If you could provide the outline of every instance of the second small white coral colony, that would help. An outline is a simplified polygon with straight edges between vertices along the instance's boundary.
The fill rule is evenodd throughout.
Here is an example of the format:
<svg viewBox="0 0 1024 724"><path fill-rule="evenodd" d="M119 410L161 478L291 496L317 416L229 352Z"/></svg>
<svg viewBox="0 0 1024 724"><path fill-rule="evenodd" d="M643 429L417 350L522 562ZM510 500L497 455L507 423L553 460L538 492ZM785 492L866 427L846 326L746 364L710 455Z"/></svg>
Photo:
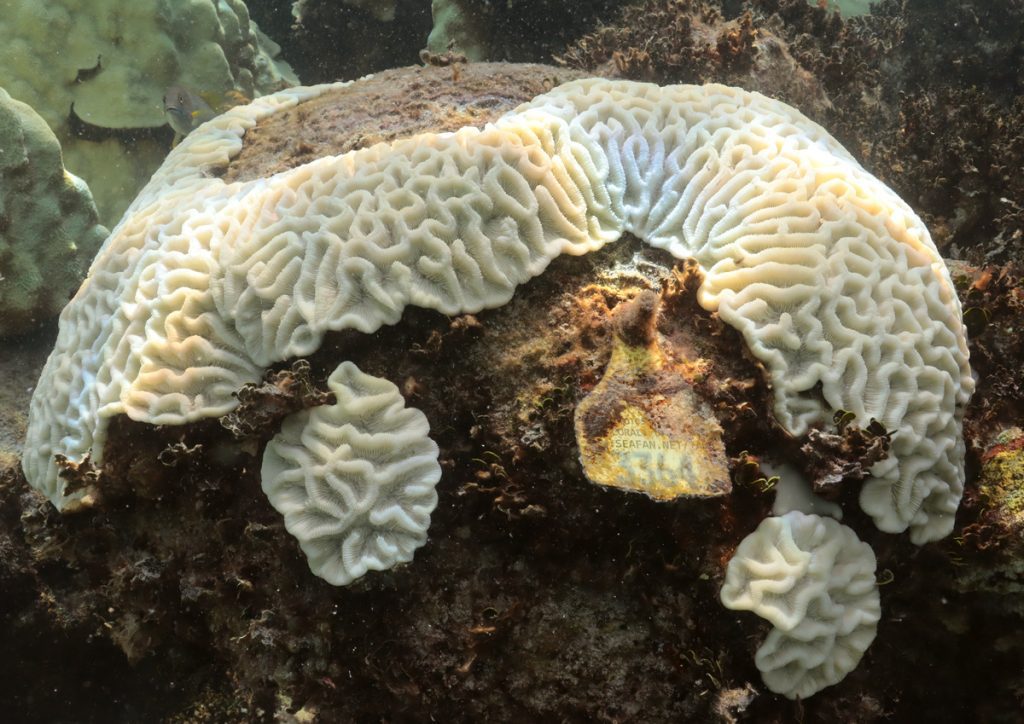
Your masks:
<svg viewBox="0 0 1024 724"><path fill-rule="evenodd" d="M438 501L435 486L441 475L437 446L429 437L429 425L422 411L406 408L402 395L392 382L362 373L352 362L342 363L327 381L337 400L335 405L319 407L292 415L265 449L261 471L263 489L272 505L284 515L286 528L298 538L313 572L334 585L344 585L372 570L383 570L412 559L415 550L425 543L430 516Z"/></svg>
<svg viewBox="0 0 1024 724"><path fill-rule="evenodd" d="M794 511L765 519L752 534L744 538L728 565L721 601L730 609L752 611L771 622L774 627L756 654L755 661L769 689L793 698L810 696L825 687L837 683L853 670L874 638L880 615L880 601L875 579L876 559L869 545L860 541L851 529L828 517Z"/></svg>
<svg viewBox="0 0 1024 724"><path fill-rule="evenodd" d="M397 322L409 304L455 315L500 306L558 255L591 252L629 232L679 258L694 257L705 271L698 302L737 329L771 378L776 418L794 436L827 422L835 409L849 410L862 425L875 418L893 433L891 457L877 464L862 489L861 504L884 532L907 531L920 544L949 534L964 482L961 419L972 385L959 305L945 267L918 216L821 128L784 103L721 85L669 87L594 79L563 84L484 128L417 136L319 160L269 178L227 184L210 172L238 153L243 134L260 119L336 86L291 89L230 111L191 134L171 155L108 238L82 288L62 314L58 341L33 398L24 467L28 480L62 509L84 504L91 491L65 492L53 455L101 464L109 420L117 414L157 424L181 424L227 413L237 404L232 392L259 379L269 364L315 351L328 330L370 331ZM263 465L263 487L318 573L336 585L407 559L425 540L440 470L423 414L406 408L396 388L345 363L330 377L337 405L297 414L270 444ZM807 697L852 670L871 641L879 615L874 556L850 529L827 517L793 511L767 520L738 547L721 594L727 606L754 610L777 626L756 655L768 687L789 697Z"/></svg>

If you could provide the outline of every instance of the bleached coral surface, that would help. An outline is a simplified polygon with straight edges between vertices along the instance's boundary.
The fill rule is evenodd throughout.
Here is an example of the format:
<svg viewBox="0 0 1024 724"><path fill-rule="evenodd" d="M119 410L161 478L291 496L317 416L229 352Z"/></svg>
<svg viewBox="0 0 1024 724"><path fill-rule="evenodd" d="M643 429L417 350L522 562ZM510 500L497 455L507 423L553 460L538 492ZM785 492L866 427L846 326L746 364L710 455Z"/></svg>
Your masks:
<svg viewBox="0 0 1024 724"><path fill-rule="evenodd" d="M771 622L775 627L758 650L754 660L768 688L790 698L807 698L823 688L839 682L854 669L875 636L880 615L880 601L875 579L876 559L870 547L849 528L830 518L791 511L783 516L767 518L741 543L728 565L720 600L731 610L750 610Z"/></svg>
<svg viewBox="0 0 1024 724"><path fill-rule="evenodd" d="M891 456L873 469L861 503L887 532L909 529L916 543L948 534L963 487L962 411L972 387L960 310L946 269L921 221L894 193L860 167L824 130L784 103L723 85L669 87L595 79L567 83L481 129L422 135L318 160L269 178L226 184L213 171L226 165L257 118L328 88L290 90L231 111L190 135L170 156L105 243L86 283L62 315L60 335L33 400L24 472L59 508L73 505L82 493L66 496L52 456L101 461L108 422L117 413L158 424L178 424L223 414L236 406L233 390L258 379L268 364L315 351L327 330L352 329L369 332L397 321L408 304L455 315L508 303L517 285L541 273L555 256L593 251L628 231L676 256L696 258L706 273L699 302L738 329L770 374L778 420L796 436L844 408L865 426L873 416L893 432Z"/></svg>
<svg viewBox="0 0 1024 724"><path fill-rule="evenodd" d="M434 488L441 475L436 444L429 437L429 424L421 411L406 408L402 395L393 383L362 373L352 362L342 363L327 381L337 400L334 405L319 407L292 415L265 449L261 471L263 489L273 506L285 517L286 528L298 539L313 572L334 585L345 585L371 570L383 570L412 559L415 549L425 544L431 514L438 500Z"/></svg>

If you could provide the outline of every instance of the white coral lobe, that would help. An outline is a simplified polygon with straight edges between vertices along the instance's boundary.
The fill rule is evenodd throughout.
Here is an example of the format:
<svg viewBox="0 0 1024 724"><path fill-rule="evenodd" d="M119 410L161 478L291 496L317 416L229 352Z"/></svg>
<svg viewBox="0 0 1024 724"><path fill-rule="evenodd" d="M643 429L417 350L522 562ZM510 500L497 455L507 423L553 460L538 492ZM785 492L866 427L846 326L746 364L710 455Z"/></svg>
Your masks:
<svg viewBox="0 0 1024 724"><path fill-rule="evenodd" d="M875 579L876 559L870 547L849 528L828 517L794 512L766 519L742 541L728 565L720 599L728 609L749 610L770 621L774 627L756 653L755 662L768 688L789 698L805 698L842 680L858 663L875 636L880 615L880 601Z"/></svg>
<svg viewBox="0 0 1024 724"><path fill-rule="evenodd" d="M265 449L261 472L263 490L274 507L284 516L287 530L298 539L313 572L334 585L344 585L372 570L383 570L412 559L415 550L425 543L431 514L438 500L434 488L440 477L437 446L429 437L429 424L421 411L406 408L400 392L392 383L363 373L348 361L339 366L327 381L337 403L291 415Z"/></svg>

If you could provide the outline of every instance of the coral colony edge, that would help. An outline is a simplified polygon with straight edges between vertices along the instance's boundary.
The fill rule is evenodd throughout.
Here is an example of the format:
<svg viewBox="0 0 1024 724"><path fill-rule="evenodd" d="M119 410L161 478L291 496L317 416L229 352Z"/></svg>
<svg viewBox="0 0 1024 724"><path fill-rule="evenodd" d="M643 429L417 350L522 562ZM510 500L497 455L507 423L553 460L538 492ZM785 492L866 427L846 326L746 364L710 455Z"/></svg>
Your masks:
<svg viewBox="0 0 1024 724"><path fill-rule="evenodd" d="M23 467L29 482L62 511L95 504L102 494L102 472L92 486L68 487L60 468L85 464L101 472L109 422L117 415L152 424L179 425L226 414L239 403L234 393L278 362L311 354L331 329L370 333L397 322L409 305L453 315L500 307L559 255L593 252L628 232L679 259L693 258L703 274L697 302L737 330L770 379L776 421L797 437L844 411L864 427L875 419L891 433L890 455L874 464L861 488L860 505L883 532L902 533L919 545L949 535L964 487L963 411L973 389L959 301L928 231L907 204L859 165L826 131L784 103L725 85L670 86L592 79L566 82L480 129L423 134L317 160L266 178L225 183L217 174L241 149L243 135L260 120L344 84L293 88L233 109L195 130L172 152L103 244L82 287L61 315L58 339L33 396ZM441 470L425 416L407 405L397 386L343 361L327 381L336 401L291 415L263 453L262 487L318 575L336 586L405 561L425 542ZM755 657L768 688L791 698L808 697L851 672L873 639L880 613L873 552L788 468L775 512L740 544L728 566L720 598L728 608L753 610L775 626Z"/></svg>

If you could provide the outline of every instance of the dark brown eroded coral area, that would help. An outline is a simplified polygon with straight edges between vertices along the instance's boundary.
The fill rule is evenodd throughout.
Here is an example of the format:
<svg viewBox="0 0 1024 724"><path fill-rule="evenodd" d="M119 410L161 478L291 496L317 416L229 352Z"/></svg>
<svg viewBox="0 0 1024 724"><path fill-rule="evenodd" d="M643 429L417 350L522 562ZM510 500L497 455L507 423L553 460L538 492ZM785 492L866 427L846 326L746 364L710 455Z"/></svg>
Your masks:
<svg viewBox="0 0 1024 724"><path fill-rule="evenodd" d="M453 131L466 126L481 127L504 113L568 80L589 75L579 71L532 64L484 63L469 64L458 61L451 64L384 70L370 78L328 93L268 118L247 134L242 151L225 170L223 177L226 182L251 180L298 166L323 156L339 154L423 132Z"/></svg>

